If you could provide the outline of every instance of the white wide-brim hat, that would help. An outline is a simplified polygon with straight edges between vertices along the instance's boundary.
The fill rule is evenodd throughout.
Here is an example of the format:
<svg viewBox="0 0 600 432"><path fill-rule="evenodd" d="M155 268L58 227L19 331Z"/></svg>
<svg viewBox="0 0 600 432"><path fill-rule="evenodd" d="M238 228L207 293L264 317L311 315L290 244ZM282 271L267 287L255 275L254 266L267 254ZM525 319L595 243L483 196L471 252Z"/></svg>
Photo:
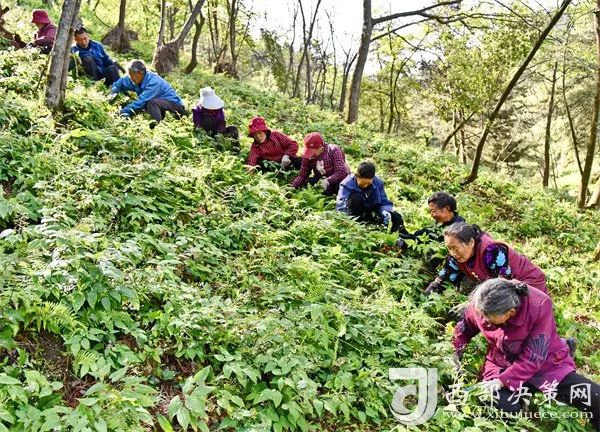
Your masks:
<svg viewBox="0 0 600 432"><path fill-rule="evenodd" d="M199 103L203 108L208 109L214 110L223 108L224 104L223 100L218 97L215 93L214 89L209 86L201 89L200 94L201 95Z"/></svg>

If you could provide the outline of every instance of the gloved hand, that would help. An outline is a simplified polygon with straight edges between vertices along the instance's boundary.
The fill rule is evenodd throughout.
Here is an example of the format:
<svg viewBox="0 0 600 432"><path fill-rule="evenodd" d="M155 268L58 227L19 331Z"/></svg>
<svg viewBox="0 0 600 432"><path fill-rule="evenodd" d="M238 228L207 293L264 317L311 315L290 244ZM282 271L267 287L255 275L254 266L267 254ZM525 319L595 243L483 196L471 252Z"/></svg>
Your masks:
<svg viewBox="0 0 600 432"><path fill-rule="evenodd" d="M424 293L427 296L431 295L430 294L439 290L440 286L438 282L434 280L435 281L431 282L425 290Z"/></svg>
<svg viewBox="0 0 600 432"><path fill-rule="evenodd" d="M292 161L289 155L284 155L281 160L281 167L282 169L286 169L290 167L292 165Z"/></svg>
<svg viewBox="0 0 600 432"><path fill-rule="evenodd" d="M404 239L400 238L396 241L396 247L401 251L403 251L407 249L408 247L408 245Z"/></svg>
<svg viewBox="0 0 600 432"><path fill-rule="evenodd" d="M448 317L453 320L458 321L462 320L463 317L468 306L468 303L462 303L460 304L455 306L450 309L448 313Z"/></svg>
<svg viewBox="0 0 600 432"><path fill-rule="evenodd" d="M114 103L118 95L118 93L112 93L108 96L107 100L110 104Z"/></svg>
<svg viewBox="0 0 600 432"><path fill-rule="evenodd" d="M324 166L324 162L322 161L318 161L316 164L316 169L321 175L325 175L326 174Z"/></svg>
<svg viewBox="0 0 600 432"><path fill-rule="evenodd" d="M323 179L319 182L324 192L325 191L328 189L329 185L329 183L327 179Z"/></svg>
<svg viewBox="0 0 600 432"><path fill-rule="evenodd" d="M389 211L383 210L381 213L383 220L382 222L384 226L388 226L391 221L391 215Z"/></svg>

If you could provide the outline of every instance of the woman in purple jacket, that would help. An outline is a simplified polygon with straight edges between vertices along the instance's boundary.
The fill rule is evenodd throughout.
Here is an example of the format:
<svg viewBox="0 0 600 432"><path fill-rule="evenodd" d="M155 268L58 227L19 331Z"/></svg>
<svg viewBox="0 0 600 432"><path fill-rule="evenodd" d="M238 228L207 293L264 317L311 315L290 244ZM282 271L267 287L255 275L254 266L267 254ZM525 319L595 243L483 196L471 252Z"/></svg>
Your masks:
<svg viewBox="0 0 600 432"><path fill-rule="evenodd" d="M472 294L470 303L462 321L458 322L454 332L453 343L455 355L459 361L469 341L480 332L488 341L488 350L483 369L482 378L488 388L492 390L498 408L509 413L519 412L527 396L538 390L558 401L566 403L583 411L596 429L600 431L600 385L576 373L574 364L565 341L558 336L552 310L552 301L546 294L519 281L494 278L479 285Z"/></svg>

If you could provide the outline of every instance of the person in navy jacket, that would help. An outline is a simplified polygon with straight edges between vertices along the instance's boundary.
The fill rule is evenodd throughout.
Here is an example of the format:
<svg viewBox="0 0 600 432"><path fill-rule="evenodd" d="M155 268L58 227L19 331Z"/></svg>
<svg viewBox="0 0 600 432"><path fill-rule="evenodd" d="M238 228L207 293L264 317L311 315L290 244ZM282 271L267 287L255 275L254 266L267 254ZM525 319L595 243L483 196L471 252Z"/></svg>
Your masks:
<svg viewBox="0 0 600 432"><path fill-rule="evenodd" d="M78 54L86 74L88 76L95 81L99 81L103 78L105 85L110 86L121 77L118 66L108 55L104 50L104 46L99 42L91 40L85 27L80 27L72 34L76 44L71 47L72 54ZM75 66L74 62L70 64L70 68Z"/></svg>
<svg viewBox="0 0 600 432"><path fill-rule="evenodd" d="M120 111L121 116L128 117L134 116L144 110L149 114L156 123L162 121L167 111L171 113L178 118L185 114L185 108L182 101L170 84L157 74L147 70L145 65L141 60L136 60L131 63L128 70L129 76L122 77L112 85L112 91L113 97L122 92L134 91L138 96L136 100L125 106Z"/></svg>
<svg viewBox="0 0 600 432"><path fill-rule="evenodd" d="M97 81L104 79L105 85L110 86L120 78L119 68L116 64L108 55L105 51L103 45L99 42L90 40L86 28L82 27L74 31L74 37L75 45L71 48L71 52L79 55L85 72L92 80Z"/></svg>
<svg viewBox="0 0 600 432"><path fill-rule="evenodd" d="M384 183L380 178L375 175L375 165L367 161L363 161L358 166L356 174L350 174L341 182L336 202L336 209L345 213L354 218L358 221L371 224L383 224L385 227L391 225L391 232L406 232L404 225L402 216L393 210L393 204L388 198L385 192Z"/></svg>

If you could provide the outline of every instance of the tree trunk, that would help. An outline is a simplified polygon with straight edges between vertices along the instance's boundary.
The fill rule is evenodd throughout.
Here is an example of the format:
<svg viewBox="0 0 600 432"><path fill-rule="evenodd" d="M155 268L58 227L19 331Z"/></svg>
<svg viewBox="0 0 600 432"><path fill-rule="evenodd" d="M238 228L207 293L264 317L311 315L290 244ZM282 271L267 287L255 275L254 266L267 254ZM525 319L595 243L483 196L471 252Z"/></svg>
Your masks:
<svg viewBox="0 0 600 432"><path fill-rule="evenodd" d="M599 242L595 250L594 254L593 261L599 261L600 259L600 242Z"/></svg>
<svg viewBox="0 0 600 432"><path fill-rule="evenodd" d="M556 82L556 78L558 66L558 60L556 60L554 66L553 71L551 88L549 104L547 117L545 138L544 149L544 159L543 182L543 187L547 188L549 184L550 171L551 167L550 151L551 135L551 126L554 107L554 101Z"/></svg>
<svg viewBox="0 0 600 432"><path fill-rule="evenodd" d="M555 13L551 21L540 35L523 63L517 71L504 91L490 117L486 123L483 133L477 146L470 175L461 183L466 184L470 183L476 180L477 178L483 150L487 137L489 134L494 121L498 115L503 105L506 101L522 75L550 32L558 21L572 0L564 0L559 8Z"/></svg>
<svg viewBox="0 0 600 432"><path fill-rule="evenodd" d="M350 60L351 51L347 51L349 52L345 52L345 60L343 64L342 79L341 87L339 104L337 109L339 113L343 114L345 107L346 98L348 81L352 67L357 58L357 54L353 55Z"/></svg>
<svg viewBox="0 0 600 432"><path fill-rule="evenodd" d="M292 32L292 39L289 45L288 50L289 59L287 71L287 76L284 90L284 94L288 94L289 84L290 84L289 79L291 76L292 80L292 89L294 84L293 80L294 58L294 45L296 37L296 25L298 9L299 8L295 7L293 15Z"/></svg>
<svg viewBox="0 0 600 432"><path fill-rule="evenodd" d="M588 208L594 208L599 209L600 207L600 177L596 183L595 190L587 205Z"/></svg>
<svg viewBox="0 0 600 432"><path fill-rule="evenodd" d="M125 26L126 10L127 0L121 0L119 10L119 20L117 26L110 31L102 38L101 42L106 45L111 47L115 51L121 53L126 53L131 51L131 41L137 39L138 37L137 33L130 30L126 30Z"/></svg>
<svg viewBox="0 0 600 432"><path fill-rule="evenodd" d="M197 18L200 13L205 0L198 0L178 36L174 39L166 43L162 47L158 46L154 52L153 65L158 74L165 75L171 72L179 63L179 51L185 39L189 33Z"/></svg>
<svg viewBox="0 0 600 432"><path fill-rule="evenodd" d="M363 0L363 22L360 45L358 53L357 63L353 75L350 88L349 107L347 119L347 123L355 123L358 119L359 100L362 78L368 55L373 29L373 24L371 8L371 0Z"/></svg>
<svg viewBox="0 0 600 432"><path fill-rule="evenodd" d="M453 130L444 141L442 144L441 149L442 153L446 148L449 143L452 139L467 123L473 116L476 112L472 112L469 116L465 118L461 118L461 120L457 125L453 124Z"/></svg>
<svg viewBox="0 0 600 432"><path fill-rule="evenodd" d="M229 45L231 56L231 72L233 76L237 76L237 62L238 54L236 51L236 35L237 37L236 28L237 17L239 10L239 0L232 0L229 9Z"/></svg>
<svg viewBox="0 0 600 432"><path fill-rule="evenodd" d="M585 208L589 183L592 172L592 167L593 163L597 137L597 129L600 112L600 0L596 0L596 10L594 11L595 19L596 47L597 60L596 81L596 88L594 100L589 141L588 142L579 191L577 199L577 206L580 208Z"/></svg>
<svg viewBox="0 0 600 432"><path fill-rule="evenodd" d="M157 49L163 46L164 44L164 33L166 25L166 0L161 0L161 4L160 9L161 15L159 27L159 30L157 38Z"/></svg>
<svg viewBox="0 0 600 432"><path fill-rule="evenodd" d="M189 74L197 67L198 63L197 54L198 44L202 29L205 21L204 16L200 13L200 20L195 20L195 31L192 43L191 52L191 58L189 63L185 70L185 74ZM191 0L189 2L190 10L192 10L192 5Z"/></svg>
<svg viewBox="0 0 600 432"><path fill-rule="evenodd" d="M77 16L81 5L81 0L65 0L63 5L53 49L51 53L51 59L45 95L45 105L53 111L61 110L65 95L68 70L69 59L74 27L78 20Z"/></svg>
<svg viewBox="0 0 600 432"><path fill-rule="evenodd" d="M460 159L459 159L463 165L467 164L466 140L466 139L464 126L463 128L462 126L459 131L460 139L460 144L459 153ZM464 123L465 115L464 117L464 112L462 109L459 111L460 117L463 121L463 126L467 123L465 121ZM470 115L474 115L474 113Z"/></svg>

